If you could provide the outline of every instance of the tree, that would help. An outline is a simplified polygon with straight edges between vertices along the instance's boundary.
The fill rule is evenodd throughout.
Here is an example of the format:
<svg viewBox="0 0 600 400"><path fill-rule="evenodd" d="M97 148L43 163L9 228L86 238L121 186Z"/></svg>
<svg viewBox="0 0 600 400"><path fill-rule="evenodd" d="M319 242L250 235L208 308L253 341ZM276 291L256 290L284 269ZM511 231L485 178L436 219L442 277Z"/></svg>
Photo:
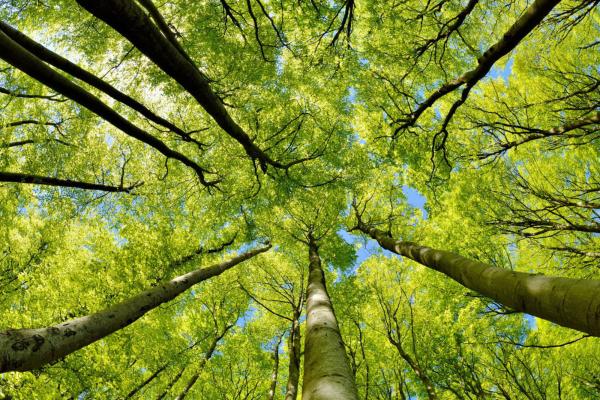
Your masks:
<svg viewBox="0 0 600 400"><path fill-rule="evenodd" d="M0 372L0 398L202 398L371 399L592 398L600 395L600 370L594 357L600 351L599 194L598 0L482 2L478 0L426 2L319 1L269 2L262 0L155 3L151 0L63 0L52 2L0 1Z"/></svg>

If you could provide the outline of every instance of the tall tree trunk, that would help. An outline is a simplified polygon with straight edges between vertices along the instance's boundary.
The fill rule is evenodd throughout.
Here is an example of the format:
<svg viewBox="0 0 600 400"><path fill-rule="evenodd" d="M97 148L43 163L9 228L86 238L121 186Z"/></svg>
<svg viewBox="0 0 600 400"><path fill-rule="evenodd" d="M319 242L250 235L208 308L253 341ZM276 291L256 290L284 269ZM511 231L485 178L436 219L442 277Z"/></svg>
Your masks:
<svg viewBox="0 0 600 400"><path fill-rule="evenodd" d="M48 363L55 361L100 339L131 324L149 311L164 303L173 299L195 284L222 273L232 267L269 249L270 245L244 253L225 262L191 272L172 279L127 300L94 314L81 317L53 326L34 329L10 329L0 333L0 372L13 371L26 371L36 369Z"/></svg>
<svg viewBox="0 0 600 400"><path fill-rule="evenodd" d="M223 130L242 145L249 157L254 160L258 159L262 170L266 171L267 165L271 165L277 168L285 168L285 166L273 160L255 144L248 134L233 120L220 99L209 86L209 80L191 61L189 57L180 46L176 45L165 36L135 1L129 0L106 0L102 1L88 0L76 0L78 4L93 15L106 23L126 38L138 49L167 74L180 84L184 89L189 92Z"/></svg>
<svg viewBox="0 0 600 400"><path fill-rule="evenodd" d="M216 334L211 343L204 356L200 361L197 370L188 382L186 386L180 394L174 400L183 400L197 381L202 371L206 364L211 358L214 353L219 342L234 325L233 324L225 326L222 332Z"/></svg>
<svg viewBox="0 0 600 400"><path fill-rule="evenodd" d="M279 362L279 349L281 342L283 338L283 333L277 337L277 341L275 344L274 350L272 355L273 363L273 371L271 377L271 383L268 396L268 400L274 400L275 396L278 378Z"/></svg>
<svg viewBox="0 0 600 400"><path fill-rule="evenodd" d="M358 400L358 395L354 380L332 305L326 287L325 278L318 252L318 247L313 237L309 234L309 272L307 294L307 311L303 392L302 400L336 400L347 399Z"/></svg>
<svg viewBox="0 0 600 400"><path fill-rule="evenodd" d="M472 260L450 252L434 249L409 242L398 241L381 231L359 222L358 229L373 238L385 249L406 257L434 270L441 272L467 288L475 291L505 306L520 312L524 312L569 328L575 329L596 336L600 336L600 280L593 280L562 278L512 271Z"/></svg>
<svg viewBox="0 0 600 400"><path fill-rule="evenodd" d="M296 310L294 313L288 344L289 361L288 374L288 380L286 386L286 391L285 400L296 400L298 391L300 372L301 343L300 326L300 310Z"/></svg>

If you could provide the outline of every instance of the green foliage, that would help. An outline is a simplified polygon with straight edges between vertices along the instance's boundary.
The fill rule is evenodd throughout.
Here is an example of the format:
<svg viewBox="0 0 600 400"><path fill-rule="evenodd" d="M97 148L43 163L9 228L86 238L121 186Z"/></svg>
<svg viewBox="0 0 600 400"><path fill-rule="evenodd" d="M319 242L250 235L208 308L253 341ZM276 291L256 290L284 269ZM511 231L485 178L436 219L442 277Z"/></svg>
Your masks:
<svg viewBox="0 0 600 400"><path fill-rule="evenodd" d="M167 398L176 397L195 374L200 374L188 397L212 399L263 399L270 389L274 351L280 353L276 398L282 398L288 376L290 320L305 295L308 259L307 234L318 237L326 278L361 398L428 398L427 377L440 399L586 399L600 397L599 341L550 323L512 312L413 262L394 257L349 232L356 224L353 201L369 223L395 236L514 270L600 280L600 153L598 121L563 131L559 128L598 115L599 92L598 12L591 1L563 3L478 83L447 126L448 138L443 149L435 147L435 137L461 91L454 91L426 110L415 124L393 135L399 123L439 87L474 68L483 52L497 42L529 5L526 1L478 2L458 29L441 38L468 2L370 1L170 1L156 5L231 116L258 147L283 164L306 159L286 169L262 168L182 87L118 33L72 1L0 1L2 20L116 87L205 144L200 149L100 91L67 75L131 122L207 169L218 188L202 187L193 170L129 136L86 109L0 60L0 87L14 94L0 93L0 172L16 172L117 186L144 183L129 193L106 193L71 188L0 183L0 330L41 327L96 312L168 279L227 258L268 238L274 249L196 287L125 328L39 371L0 374L0 399L120 399L159 371L134 397L155 399L168 389ZM417 190L427 201L422 210L405 189ZM231 326L207 358L212 339ZM343 25L344 14L353 7L352 29ZM202 248L204 252L186 263L178 261ZM279 350L273 343L283 335ZM28 139L32 143L7 146Z"/></svg>

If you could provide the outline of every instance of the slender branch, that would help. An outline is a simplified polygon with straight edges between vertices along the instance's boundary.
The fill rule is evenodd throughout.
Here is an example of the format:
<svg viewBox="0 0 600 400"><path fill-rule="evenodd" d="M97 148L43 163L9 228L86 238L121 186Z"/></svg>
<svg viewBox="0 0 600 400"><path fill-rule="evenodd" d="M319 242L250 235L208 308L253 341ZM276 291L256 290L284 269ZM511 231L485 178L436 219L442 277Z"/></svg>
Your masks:
<svg viewBox="0 0 600 400"><path fill-rule="evenodd" d="M43 62L5 34L4 30L0 28L0 58L34 78L47 86L80 104L104 119L128 135L151 146L167 157L175 159L194 170L198 176L201 183L207 187L214 187L219 181L207 181L204 174L208 171L184 155L168 147L165 143L136 126L116 112L96 97L49 67Z"/></svg>
<svg viewBox="0 0 600 400"><path fill-rule="evenodd" d="M50 101L59 102L64 102L68 99L58 97L58 94L50 95L38 95L23 93L18 92L9 90L3 87L0 87L0 93L6 94L13 97L20 98L42 99ZM4 24L1 20L0 24Z"/></svg>
<svg viewBox="0 0 600 400"><path fill-rule="evenodd" d="M145 106L136 100L115 88L107 82L43 46L4 22L0 20L0 29L4 31L8 36L28 51L40 59L82 81L103 92L114 99L126 105L136 111L149 120L168 129L178 135L186 142L194 142L200 149L205 145L192 138L189 133L183 130L167 120L157 115Z"/></svg>
<svg viewBox="0 0 600 400"><path fill-rule="evenodd" d="M405 118L395 120L393 124L400 124L395 130L393 136L395 139L399 132L410 127L415 125L420 116L437 102L441 98L461 87L465 86L464 92L465 96L458 100L452 112L453 114L460 104L464 103L471 88L477 84L482 78L486 76L496 62L515 48L550 12L561 0L536 0L525 12L505 33L502 38L487 50L478 60L478 65L472 70L467 72L453 81L446 83L436 90L409 115ZM448 125L448 120L444 123Z"/></svg>

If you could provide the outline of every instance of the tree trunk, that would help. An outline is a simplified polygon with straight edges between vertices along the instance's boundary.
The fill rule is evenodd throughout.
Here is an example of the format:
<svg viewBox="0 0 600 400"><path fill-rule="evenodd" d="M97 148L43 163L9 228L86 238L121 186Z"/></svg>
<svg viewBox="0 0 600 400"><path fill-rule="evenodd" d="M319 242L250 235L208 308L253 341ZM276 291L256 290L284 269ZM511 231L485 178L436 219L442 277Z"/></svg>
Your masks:
<svg viewBox="0 0 600 400"><path fill-rule="evenodd" d="M357 390L332 305L326 287L325 278L315 240L309 235L309 271L307 295L307 311L303 392L302 400L336 400L347 399L358 400Z"/></svg>
<svg viewBox="0 0 600 400"><path fill-rule="evenodd" d="M288 374L288 380L286 386L286 391L285 400L296 400L297 396L300 374L301 339L300 332L300 311L295 311L292 323L292 327L290 329L290 334L288 344L289 361Z"/></svg>
<svg viewBox="0 0 600 400"><path fill-rule="evenodd" d="M272 356L273 362L273 371L271 377L271 383L268 396L268 400L274 400L276 391L278 377L279 363L279 349L281 342L283 338L283 334L277 337L277 339Z"/></svg>
<svg viewBox="0 0 600 400"><path fill-rule="evenodd" d="M33 370L59 359L129 325L154 308L173 299L195 284L222 273L232 267L269 249L271 245L256 249L233 258L228 261L182 275L159 285L140 294L97 313L81 317L53 326L35 329L10 329L0 333L0 372Z"/></svg>
<svg viewBox="0 0 600 400"><path fill-rule="evenodd" d="M444 274L466 287L494 300L499 303L514 310L527 313L563 326L581 331L594 336L600 336L600 281L594 280L562 278L512 271L465 258L456 254L419 245L414 243L398 241L379 230L359 222L358 229L375 239L383 248L408 258Z"/></svg>

